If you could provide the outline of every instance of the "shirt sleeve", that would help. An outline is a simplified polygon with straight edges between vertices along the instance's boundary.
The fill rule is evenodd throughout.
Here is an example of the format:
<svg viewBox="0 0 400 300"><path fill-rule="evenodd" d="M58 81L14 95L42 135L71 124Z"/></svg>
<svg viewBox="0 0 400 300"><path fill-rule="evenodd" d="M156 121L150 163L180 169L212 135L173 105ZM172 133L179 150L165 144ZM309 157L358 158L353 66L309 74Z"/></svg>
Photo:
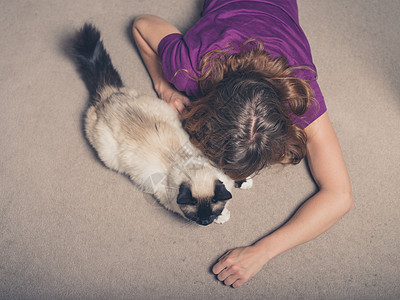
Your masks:
<svg viewBox="0 0 400 300"><path fill-rule="evenodd" d="M195 78L200 75L194 71L193 63L191 59L189 49L186 44L182 34L174 33L164 37L160 42L158 46L158 53L161 60L163 72L167 80L174 85L176 89L183 92L192 97L199 97L200 95L198 84Z"/></svg>
<svg viewBox="0 0 400 300"><path fill-rule="evenodd" d="M303 115L299 116L292 114L290 116L294 123L296 125L303 129L305 128L327 111L327 108L324 99L323 95L318 84L316 80L312 80L314 81L309 82L310 86L313 90L314 94L314 99L312 100L308 109Z"/></svg>

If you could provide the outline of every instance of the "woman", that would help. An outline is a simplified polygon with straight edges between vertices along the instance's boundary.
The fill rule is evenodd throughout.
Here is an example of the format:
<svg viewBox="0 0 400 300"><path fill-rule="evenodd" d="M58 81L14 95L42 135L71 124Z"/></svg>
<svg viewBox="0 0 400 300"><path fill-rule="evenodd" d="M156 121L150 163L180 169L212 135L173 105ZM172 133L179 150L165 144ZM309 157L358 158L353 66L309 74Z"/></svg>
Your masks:
<svg viewBox="0 0 400 300"><path fill-rule="evenodd" d="M313 176L319 187L319 192L306 201L285 225L252 245L230 250L212 267L219 280L236 288L242 285L258 273L269 260L287 250L315 238L332 226L353 207L353 202L350 181L338 141L328 116L323 98L316 81L316 74L307 40L298 23L297 1L261 0L205 0L201 19L183 36L176 27L159 17L148 15L139 16L134 22L133 35L158 95L181 113L185 128L190 134L192 142L198 147L216 164L235 180L242 180L267 166L277 163L297 163L306 155Z"/></svg>

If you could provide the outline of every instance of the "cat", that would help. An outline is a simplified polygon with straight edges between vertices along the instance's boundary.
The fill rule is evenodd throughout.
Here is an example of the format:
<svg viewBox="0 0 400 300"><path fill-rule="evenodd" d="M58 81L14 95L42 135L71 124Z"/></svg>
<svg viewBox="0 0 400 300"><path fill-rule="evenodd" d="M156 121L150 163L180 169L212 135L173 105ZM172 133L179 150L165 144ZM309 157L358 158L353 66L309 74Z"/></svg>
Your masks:
<svg viewBox="0 0 400 300"><path fill-rule="evenodd" d="M146 193L150 193L165 208L201 225L208 225L213 222L224 223L231 216L226 208L227 201L232 198L231 190L235 183L220 170L211 165L201 152L190 143L188 134L183 129L177 112L164 101L158 98L139 94L136 90L125 88L118 72L114 67L101 39L99 30L91 24L86 23L77 33L73 43L73 52L78 68L90 94L90 104L86 114L84 125L86 137L97 153L99 158L108 168L129 176L139 189Z"/></svg>

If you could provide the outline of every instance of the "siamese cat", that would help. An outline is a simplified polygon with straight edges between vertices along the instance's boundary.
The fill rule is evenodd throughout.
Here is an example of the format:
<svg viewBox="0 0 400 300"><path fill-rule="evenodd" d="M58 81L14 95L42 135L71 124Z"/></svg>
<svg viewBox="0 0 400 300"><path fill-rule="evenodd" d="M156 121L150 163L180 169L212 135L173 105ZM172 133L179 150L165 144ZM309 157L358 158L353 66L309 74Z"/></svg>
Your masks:
<svg viewBox="0 0 400 300"><path fill-rule="evenodd" d="M90 94L90 105L86 114L84 126L87 139L97 152L99 158L108 168L127 175L143 192L152 194L165 208L201 225L207 225L213 222L223 223L229 219L229 212L225 207L228 200L232 198L230 191L234 185L233 180L211 165L201 152L190 143L188 134L183 129L177 112L165 102L157 98L140 94L135 90L125 88L120 77L102 43L99 32L92 24L85 24L78 32L73 47L78 68Z"/></svg>

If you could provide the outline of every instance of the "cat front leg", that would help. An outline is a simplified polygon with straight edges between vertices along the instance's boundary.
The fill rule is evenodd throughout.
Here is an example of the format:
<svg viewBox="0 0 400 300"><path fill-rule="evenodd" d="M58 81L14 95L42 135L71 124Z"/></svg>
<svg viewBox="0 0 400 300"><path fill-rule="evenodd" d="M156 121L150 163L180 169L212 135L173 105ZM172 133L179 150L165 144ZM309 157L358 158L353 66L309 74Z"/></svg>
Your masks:
<svg viewBox="0 0 400 300"><path fill-rule="evenodd" d="M245 180L237 181L235 181L235 186L236 188L245 189L245 190L250 189L253 185L253 179L251 177L247 177Z"/></svg>

